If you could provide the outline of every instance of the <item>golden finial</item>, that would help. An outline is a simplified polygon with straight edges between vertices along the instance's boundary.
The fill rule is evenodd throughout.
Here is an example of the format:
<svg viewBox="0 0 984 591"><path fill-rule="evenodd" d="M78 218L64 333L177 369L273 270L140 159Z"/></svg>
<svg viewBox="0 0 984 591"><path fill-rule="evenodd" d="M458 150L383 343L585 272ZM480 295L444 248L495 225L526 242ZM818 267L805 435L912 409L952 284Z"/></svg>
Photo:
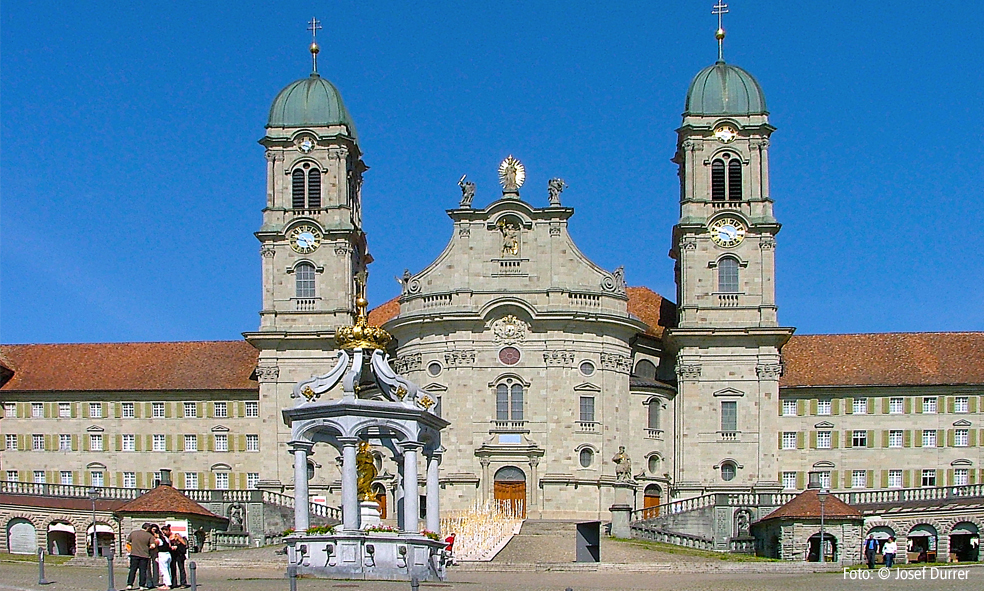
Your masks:
<svg viewBox="0 0 984 591"><path fill-rule="evenodd" d="M724 62L723 55L723 41L726 34L723 25L723 15L729 12L727 4L723 3L723 0L718 0L713 8L712 13L718 16L718 27L715 33L715 37L718 42L718 62Z"/></svg>
<svg viewBox="0 0 984 591"><path fill-rule="evenodd" d="M313 73L317 73L317 56L320 50L320 48L316 41L316 34L318 30L323 28L315 17L307 24L309 24L308 30L312 32L312 42L309 48L312 55L313 65Z"/></svg>
<svg viewBox="0 0 984 591"><path fill-rule="evenodd" d="M355 348L385 350L392 338L385 330L368 324L368 301L366 297L366 289L368 273L365 269L356 274L353 279L355 287L355 302L357 317L354 326L340 328L336 333L335 340L339 347L343 349L357 349Z"/></svg>

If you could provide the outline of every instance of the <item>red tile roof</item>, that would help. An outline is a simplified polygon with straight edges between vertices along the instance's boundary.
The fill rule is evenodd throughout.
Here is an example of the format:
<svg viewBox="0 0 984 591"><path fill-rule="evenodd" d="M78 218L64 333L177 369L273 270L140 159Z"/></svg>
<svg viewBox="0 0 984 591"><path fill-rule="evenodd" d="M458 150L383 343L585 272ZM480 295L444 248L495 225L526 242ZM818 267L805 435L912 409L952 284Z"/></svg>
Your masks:
<svg viewBox="0 0 984 591"><path fill-rule="evenodd" d="M0 345L0 352L12 362L15 370L12 378L0 387L0 391L101 391L258 389L258 383L251 377L257 361L258 351L245 341L193 342L8 345Z"/></svg>
<svg viewBox="0 0 984 591"><path fill-rule="evenodd" d="M969 333L892 333L813 335L794 335L782 349L785 371L780 383L782 387L812 386L945 385L984 384L984 332Z"/></svg>
<svg viewBox="0 0 984 591"><path fill-rule="evenodd" d="M373 326L380 326L387 321L397 317L400 311L399 296L398 296L371 310L368 315L369 324Z"/></svg>
<svg viewBox="0 0 984 591"><path fill-rule="evenodd" d="M154 513L192 515L217 520L227 520L226 518L213 513L189 498L171 486L161 484L133 500L128 502L116 509L115 513L122 514L139 514Z"/></svg>
<svg viewBox="0 0 984 591"><path fill-rule="evenodd" d="M626 291L629 299L627 306L630 313L638 317L650 327L645 333L661 338L665 330L676 325L676 308L674 303L646 287L628 287Z"/></svg>
<svg viewBox="0 0 984 591"><path fill-rule="evenodd" d="M821 515L821 508L816 489L808 489L758 521L778 519L819 519ZM825 519L863 519L862 514L856 509L852 507L832 494L829 494L824 503L823 512Z"/></svg>

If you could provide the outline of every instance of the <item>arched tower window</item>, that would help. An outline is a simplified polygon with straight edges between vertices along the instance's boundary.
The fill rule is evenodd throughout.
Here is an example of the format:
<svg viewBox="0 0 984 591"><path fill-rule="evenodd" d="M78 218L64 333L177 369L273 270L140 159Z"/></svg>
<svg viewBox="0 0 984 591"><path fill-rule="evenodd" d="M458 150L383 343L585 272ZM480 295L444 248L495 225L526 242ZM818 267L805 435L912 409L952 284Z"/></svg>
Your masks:
<svg viewBox="0 0 984 591"><path fill-rule="evenodd" d="M305 162L301 167L295 169L291 175L291 183L292 209L315 209L321 207L321 171L316 167L312 167L310 163Z"/></svg>
<svg viewBox="0 0 984 591"><path fill-rule="evenodd" d="M729 256L721 259L718 263L718 293L738 293L739 289L739 262L734 258Z"/></svg>
<svg viewBox="0 0 984 591"><path fill-rule="evenodd" d="M508 378L496 386L496 421L523 421L524 412L524 386L511 378Z"/></svg>
<svg viewBox="0 0 984 591"><path fill-rule="evenodd" d="M742 164L739 158L726 153L715 159L711 162L711 195L712 201L742 201Z"/></svg>
<svg viewBox="0 0 984 591"><path fill-rule="evenodd" d="M294 272L295 276L296 298L315 298L315 271L314 266L309 263L301 263L296 266Z"/></svg>
<svg viewBox="0 0 984 591"><path fill-rule="evenodd" d="M647 428L651 430L660 430L660 411L661 405L658 399L655 398L650 400L647 406L648 407Z"/></svg>

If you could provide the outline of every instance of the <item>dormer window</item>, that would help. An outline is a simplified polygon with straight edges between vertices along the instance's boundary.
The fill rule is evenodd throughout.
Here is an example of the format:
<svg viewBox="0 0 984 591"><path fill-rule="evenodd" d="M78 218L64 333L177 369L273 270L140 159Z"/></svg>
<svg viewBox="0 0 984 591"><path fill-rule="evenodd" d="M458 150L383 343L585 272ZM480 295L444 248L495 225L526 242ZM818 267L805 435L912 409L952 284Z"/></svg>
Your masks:
<svg viewBox="0 0 984 591"><path fill-rule="evenodd" d="M742 201L742 165L739 158L726 153L712 161L711 168L711 191L712 201Z"/></svg>
<svg viewBox="0 0 984 591"><path fill-rule="evenodd" d="M321 207L321 177L320 172L317 168L306 162L292 172L292 208L296 210L303 209L316 209Z"/></svg>

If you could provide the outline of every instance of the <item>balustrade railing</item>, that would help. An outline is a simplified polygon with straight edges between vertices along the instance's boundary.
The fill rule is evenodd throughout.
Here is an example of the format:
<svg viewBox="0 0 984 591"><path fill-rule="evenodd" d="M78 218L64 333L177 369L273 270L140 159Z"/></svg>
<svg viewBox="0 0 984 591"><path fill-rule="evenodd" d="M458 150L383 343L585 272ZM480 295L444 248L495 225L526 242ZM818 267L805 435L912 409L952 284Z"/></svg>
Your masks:
<svg viewBox="0 0 984 591"><path fill-rule="evenodd" d="M715 505L716 501L716 494L707 494L700 496L687 499L667 502L654 507L634 510L629 517L633 520L648 519L655 514L659 516L673 515L698 510L707 507Z"/></svg>
<svg viewBox="0 0 984 591"><path fill-rule="evenodd" d="M714 550L714 540L700 536L677 532L665 531L654 527L636 526L631 526L633 538L646 540L686 547L704 550Z"/></svg>
<svg viewBox="0 0 984 591"><path fill-rule="evenodd" d="M660 429L650 429L646 428L646 439L661 440L663 439L664 431Z"/></svg>

